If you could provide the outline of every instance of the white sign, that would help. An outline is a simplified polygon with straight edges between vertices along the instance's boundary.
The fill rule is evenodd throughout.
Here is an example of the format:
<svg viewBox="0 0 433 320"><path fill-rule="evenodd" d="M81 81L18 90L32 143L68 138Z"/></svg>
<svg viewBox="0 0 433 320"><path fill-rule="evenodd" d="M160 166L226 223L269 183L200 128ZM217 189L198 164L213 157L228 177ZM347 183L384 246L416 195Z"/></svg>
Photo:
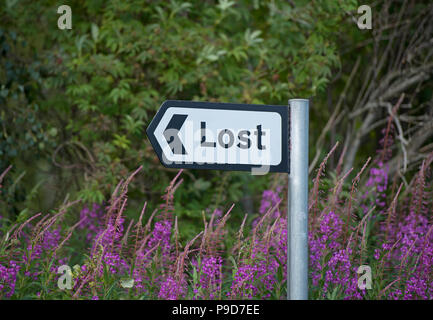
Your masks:
<svg viewBox="0 0 433 320"><path fill-rule="evenodd" d="M288 172L288 152L287 107L277 106L214 103L182 101L165 101L147 130L148 136L162 163L169 167L180 167L202 169L249 170L255 166L268 166L270 171Z"/></svg>

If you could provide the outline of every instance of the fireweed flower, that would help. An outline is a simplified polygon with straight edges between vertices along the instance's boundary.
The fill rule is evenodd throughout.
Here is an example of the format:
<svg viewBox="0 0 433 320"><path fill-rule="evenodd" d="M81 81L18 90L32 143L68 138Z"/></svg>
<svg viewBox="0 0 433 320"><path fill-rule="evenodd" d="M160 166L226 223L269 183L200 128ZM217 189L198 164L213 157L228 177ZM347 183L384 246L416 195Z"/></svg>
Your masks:
<svg viewBox="0 0 433 320"><path fill-rule="evenodd" d="M107 266L112 274L119 273L121 274L129 271L129 266L127 262L121 257L120 248L120 241L123 235L123 225L124 219L120 218L118 222L117 227L114 219L109 219L106 228L98 232L95 237L93 243L92 252L98 252L98 248L102 248L102 259L103 263L100 267L99 273L102 274L103 270L103 265ZM92 259L95 255L91 255Z"/></svg>
<svg viewBox="0 0 433 320"><path fill-rule="evenodd" d="M61 239L62 239L60 226L58 228L50 227L41 234L37 235L40 237L36 241L23 231L21 235L21 240L25 247L25 250L18 251L14 260L10 260L7 267L0 263L0 293L3 292L7 298L12 296L15 291L15 284L20 270L25 270L21 276L23 276L34 281L38 280L40 275L43 271L43 261L48 261L47 258L53 259L53 260L49 269L51 273L56 271L59 265L64 264L67 259L58 257L53 254L55 250L59 245ZM35 228L31 225L29 225L30 229Z"/></svg>
<svg viewBox="0 0 433 320"><path fill-rule="evenodd" d="M93 290L100 290L102 287L102 283L97 278L102 276L104 273L104 269L113 275L119 275L128 274L130 270L130 266L125 258L123 258L121 250L121 242L123 235L123 228L124 218L120 216L104 217L102 218L107 220L105 227L101 228L95 236L92 242L91 251L89 258L88 265L81 266L81 271L74 279L74 290L81 288L83 294L87 295ZM93 274L91 278L88 278L89 272ZM83 287L80 286L84 280L85 282Z"/></svg>
<svg viewBox="0 0 433 320"><path fill-rule="evenodd" d="M365 185L366 189L364 193L360 199L365 200L359 204L363 210L364 215L374 206L376 206L376 212L368 219L375 219L377 215L383 214L385 213L388 184L388 178L389 168L388 164L384 164L383 162L377 162L375 166L370 169L369 174L367 181ZM366 201L368 196L370 200Z"/></svg>
<svg viewBox="0 0 433 320"><path fill-rule="evenodd" d="M148 291L146 285L146 281L150 279L149 278L146 273L146 269L147 265L150 260L149 256L145 259L145 251L141 251L137 253L135 260L135 266L133 272L134 286L139 292L143 293L147 293Z"/></svg>
<svg viewBox="0 0 433 320"><path fill-rule="evenodd" d="M198 271L199 276L199 280L194 289L194 299L205 298L213 299L218 295L219 288L222 283L222 276L221 272L222 266L222 258L218 256L205 256L200 262L199 266L197 260L194 260L192 263ZM199 292L205 292L201 295L199 295Z"/></svg>
<svg viewBox="0 0 433 320"><path fill-rule="evenodd" d="M391 192L387 159L375 162L363 189L355 194L364 210L346 210L343 196L330 207L326 199L319 199L317 207L324 207L308 235L311 290L315 298L326 298L336 291L336 298L353 299L365 298L365 292L357 288L357 269L361 263L370 265L375 270L372 293L381 292L380 298L393 299L433 299L433 241L431 185L431 162L421 168L418 179L400 197L396 206L389 210ZM105 296L105 275L116 284L126 274L134 279L133 291L114 286L112 290L120 290L119 294L136 294L145 297L164 299L210 299L219 298L223 277L222 270L225 263L221 249L225 250L221 237L207 245L192 264L197 270L195 281L188 279L189 274L175 267L183 265L182 259L189 260L188 253L180 257L178 245L171 242L172 216L175 212L170 203L166 213L157 217L152 229L139 228L136 245L131 247L135 238L124 238L124 219L113 204L112 211L94 204L83 208L80 213L80 228L90 235L88 259L79 272L74 272L74 292L85 281L77 296L92 299ZM285 286L287 254L287 218L277 208L244 240L245 229L240 233L234 256L236 267L230 289L224 293L227 298L257 299L280 297L277 293ZM35 240L31 232L33 227L30 223L18 233L19 241L14 241L6 247L5 255L0 256L0 298L13 298L41 292L40 296L45 298L52 292L59 294L56 285L57 279L48 284L47 290L34 289L26 285L33 281L43 281L42 272L53 272L55 264L67 264L68 258L56 251L63 238L59 225L66 221L60 220ZM260 210L261 217L281 201L279 190L263 192ZM361 229L355 229L356 225L346 225L347 214L356 224L374 205L378 208L368 221L368 231L365 237ZM56 255L50 271L46 267L54 251ZM218 211L213 213L216 226L221 218ZM21 289L26 292L17 292L21 280L28 281ZM361 252L359 243L373 246ZM189 252L198 252L197 244L193 244ZM389 211L393 214L387 221ZM107 217L109 211L112 215L111 219Z"/></svg>
<svg viewBox="0 0 433 320"><path fill-rule="evenodd" d="M27 254L23 254L22 259L24 263L27 263L29 259L30 261L39 259L43 252L48 252L52 250L58 246L61 239L60 227L52 231L48 229L43 235L42 240L36 244L32 244L31 241L28 241L27 250L30 254L29 258Z"/></svg>
<svg viewBox="0 0 433 320"><path fill-rule="evenodd" d="M160 290L158 294L158 299L175 300L181 298L185 295L186 291L186 283L180 283L173 278L172 276L168 276L161 284Z"/></svg>
<svg viewBox="0 0 433 320"><path fill-rule="evenodd" d="M15 286L17 279L17 275L21 267L22 266L18 265L15 261L10 261L9 266L5 266L1 264L0 265L0 296L4 294L6 298L9 298L14 294L15 290Z"/></svg>
<svg viewBox="0 0 433 320"><path fill-rule="evenodd" d="M238 268L234 276L230 292L226 293L229 298L233 298L250 299L254 297L269 298L274 290L277 280L277 272L279 268L283 268L284 279L279 279L281 282L285 280L287 253L287 226L286 219L281 218L277 221L278 223L272 231L268 230L261 236L257 237L252 245L251 252L247 253L241 260ZM270 220L276 222L273 218Z"/></svg>
<svg viewBox="0 0 433 320"><path fill-rule="evenodd" d="M31 239L27 239L27 250L22 254L21 259L17 262L23 265L29 265L31 266L30 270L26 271L24 275L30 278L35 281L38 280L39 275L42 273L41 267L41 263L44 258L50 256L60 244L62 238L61 233L61 228L59 227L51 231L50 229L46 230L42 236L41 240L36 243L32 243ZM54 272L55 273L58 267L66 262L68 258L63 258L57 257L53 255L52 257L54 260L50 268L50 272Z"/></svg>
<svg viewBox="0 0 433 320"><path fill-rule="evenodd" d="M262 215L266 214L267 211L277 205L281 200L280 196L279 195L282 189L281 187L277 187L275 191L271 190L264 190L262 194L262 197L260 206L259 210L260 216L256 219L253 221L252 226L255 227L261 218ZM278 206L274 211L271 216L272 219L275 219L281 215Z"/></svg>
<svg viewBox="0 0 433 320"><path fill-rule="evenodd" d="M241 264L236 273L232 284L231 291L228 296L232 298L251 299L254 297L270 298L275 282L275 275L278 264L273 258L268 262L263 260L261 261L255 261L251 262L245 261Z"/></svg>
<svg viewBox="0 0 433 320"><path fill-rule="evenodd" d="M150 238L146 244L146 247L142 250L136 252L135 263L135 267L133 271L134 286L140 293L147 293L146 282L149 281L149 276L147 268L157 254L161 261L162 265L166 267L171 267L171 261L176 259L171 252L171 246L170 242L171 238L171 231L172 225L170 220L165 219L156 222L151 233ZM160 276L156 276L152 281L160 283L163 281L167 282L166 286L169 286L170 280L164 279ZM161 295L165 295L162 292Z"/></svg>
<svg viewBox="0 0 433 320"><path fill-rule="evenodd" d="M276 191L271 190L267 190L263 191L261 203L259 211L261 215L262 214L266 213L266 211L276 205L281 199L279 195L281 191L281 187L277 187ZM275 210L273 218L274 217L275 218L281 214L279 212L277 208L277 210Z"/></svg>
<svg viewBox="0 0 433 320"><path fill-rule="evenodd" d="M394 290L391 294L391 298L401 298L406 300L413 299L433 299L433 237L432 226L428 219L421 214L416 214L412 209L410 214L401 222L396 226L395 237L401 240L398 245L393 254L388 260L400 262L400 266L405 261L405 265L410 262L414 263L414 267L404 268L399 270L400 274L403 278L404 290L402 291L398 289Z"/></svg>
<svg viewBox="0 0 433 320"><path fill-rule="evenodd" d="M82 230L86 228L86 240L90 242L94 237L97 233L101 231L100 221L103 219L104 214L103 207L96 203L92 203L91 207L85 205L80 212L80 220L81 222L78 228Z"/></svg>
<svg viewBox="0 0 433 320"><path fill-rule="evenodd" d="M164 221L159 221L155 223L154 229L152 233L152 237L149 241L148 246L149 250L158 245L161 249L162 254L163 256L167 256L169 254L170 250L171 225L171 222L168 220L162 220Z"/></svg>
<svg viewBox="0 0 433 320"><path fill-rule="evenodd" d="M352 248L347 248L341 243L342 239L343 221L335 212L331 211L322 215L319 228L317 231L309 233L309 252L310 274L312 281L314 287L322 286L322 296L325 297L327 292L332 292L338 285L342 290L346 299L355 298L361 299L363 297L357 289L357 278L356 267L352 265L351 259L352 253Z"/></svg>

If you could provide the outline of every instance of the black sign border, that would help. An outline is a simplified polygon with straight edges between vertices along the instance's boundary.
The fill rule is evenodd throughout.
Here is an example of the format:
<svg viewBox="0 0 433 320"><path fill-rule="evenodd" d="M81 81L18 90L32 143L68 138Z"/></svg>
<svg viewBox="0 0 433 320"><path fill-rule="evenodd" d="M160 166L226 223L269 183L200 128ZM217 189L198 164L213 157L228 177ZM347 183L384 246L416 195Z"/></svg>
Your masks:
<svg viewBox="0 0 433 320"><path fill-rule="evenodd" d="M270 165L268 172L282 172L289 173L290 165L289 138L289 106L273 105L244 104L226 103L219 103L195 101L175 100L165 100L162 104L146 130L147 135L162 165L167 168L184 168L189 169L212 170L245 171L251 171L252 168L259 168L264 166L258 165L236 164L216 164L178 163L174 163L168 164L163 161L162 150L154 134L156 128L166 111L171 107L179 107L195 109L239 110L244 111L276 112L280 114L282 123L281 137L282 141L281 149L282 159L278 165Z"/></svg>

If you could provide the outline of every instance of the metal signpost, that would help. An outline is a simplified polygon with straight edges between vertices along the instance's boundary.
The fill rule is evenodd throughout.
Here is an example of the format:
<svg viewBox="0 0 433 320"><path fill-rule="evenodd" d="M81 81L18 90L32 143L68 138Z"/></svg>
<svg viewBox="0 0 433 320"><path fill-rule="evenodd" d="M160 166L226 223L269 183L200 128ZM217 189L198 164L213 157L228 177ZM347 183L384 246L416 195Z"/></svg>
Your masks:
<svg viewBox="0 0 433 320"><path fill-rule="evenodd" d="M290 143L291 153L290 170L288 186L288 248L287 279L287 297L291 300L304 300L308 299L308 169L309 165L308 154L309 110L309 100L305 99L289 99L290 119Z"/></svg>
<svg viewBox="0 0 433 320"><path fill-rule="evenodd" d="M284 172L289 174L288 203L288 249L287 280L287 298L293 300L308 299L308 153L309 101L305 99L291 99L288 106L218 103L168 100L162 104L146 131L150 141L162 164L170 168L208 169L221 170L250 171L254 174L264 174L268 172Z"/></svg>

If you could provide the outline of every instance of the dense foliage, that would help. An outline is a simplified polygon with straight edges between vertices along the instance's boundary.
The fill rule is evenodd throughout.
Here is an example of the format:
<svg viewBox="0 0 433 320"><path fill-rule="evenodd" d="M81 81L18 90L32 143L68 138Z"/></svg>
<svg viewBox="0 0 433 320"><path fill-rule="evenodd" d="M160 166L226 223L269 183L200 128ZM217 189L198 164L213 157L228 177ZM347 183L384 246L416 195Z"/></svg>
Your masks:
<svg viewBox="0 0 433 320"><path fill-rule="evenodd" d="M340 23L344 23L346 12L356 9L356 1L338 2L321 1L316 4L301 0L296 8L284 1L269 2L265 1L197 1L193 3L177 1L134 1L71 1L73 24L72 30L59 30L57 26L56 1L20 2L8 1L2 11L1 39L3 43L2 64L7 67L1 75L4 86L1 97L3 133L5 137L1 168L18 161L25 172L25 184L32 187L44 179L50 191L44 192L39 201L25 201L24 195L17 201L15 192L6 199L17 214L30 205L42 209L50 208L70 194L87 201L100 203L108 197L117 181L140 162L148 175L145 180L134 182L135 192L149 199L152 206L156 205L158 196L173 176L161 167L143 131L163 100L169 99L278 104L286 104L289 97L309 97L324 89L331 74L331 68L339 64L336 41ZM268 179L253 179L249 174L233 173L193 172L187 177L186 190L178 195L190 203L178 214L199 224L201 205L218 207L220 201L243 201L249 211L253 207L251 200L242 196L264 187ZM16 131L17 124L26 130Z"/></svg>

